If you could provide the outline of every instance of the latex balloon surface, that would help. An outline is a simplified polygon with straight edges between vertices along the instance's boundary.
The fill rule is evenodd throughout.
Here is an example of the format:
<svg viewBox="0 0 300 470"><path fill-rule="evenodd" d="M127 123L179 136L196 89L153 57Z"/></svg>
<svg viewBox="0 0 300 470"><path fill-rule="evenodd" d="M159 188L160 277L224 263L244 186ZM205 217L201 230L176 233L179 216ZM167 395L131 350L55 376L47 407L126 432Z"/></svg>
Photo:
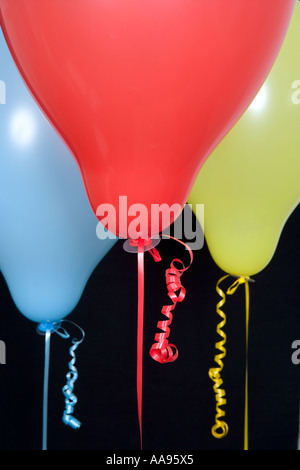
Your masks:
<svg viewBox="0 0 300 470"><path fill-rule="evenodd" d="M87 281L92 271L117 240L100 240L96 235L97 220L90 207L78 168L72 156L37 106L16 69L0 29L0 81L1 85L0 124L0 267L16 306L27 317L36 322L60 320L73 310L80 298Z"/></svg>
<svg viewBox="0 0 300 470"><path fill-rule="evenodd" d="M143 238L155 234L166 228L179 215L201 166L219 141L236 122L253 98L265 79L277 55L288 26L295 0L252 0L246 3L240 0L33 0L0 0L1 22L13 56L28 86L46 114L66 142L79 163L91 205L100 220L104 212L102 204L110 204L116 211L116 226L110 230L125 238L129 237L129 225L133 223L141 206L146 209L142 215L148 219L138 234ZM161 204L177 205L168 222L152 216L152 206ZM126 208L120 208L120 196L126 197Z"/></svg>
<svg viewBox="0 0 300 470"><path fill-rule="evenodd" d="M208 247L212 256L221 269L231 274L249 276L257 273L266 267L275 252L282 230L288 217L300 201L300 8L300 3L297 1L289 29L282 48L268 78L251 105L239 121L214 151L201 170L194 185L189 198L190 203L204 203L204 231Z"/></svg>

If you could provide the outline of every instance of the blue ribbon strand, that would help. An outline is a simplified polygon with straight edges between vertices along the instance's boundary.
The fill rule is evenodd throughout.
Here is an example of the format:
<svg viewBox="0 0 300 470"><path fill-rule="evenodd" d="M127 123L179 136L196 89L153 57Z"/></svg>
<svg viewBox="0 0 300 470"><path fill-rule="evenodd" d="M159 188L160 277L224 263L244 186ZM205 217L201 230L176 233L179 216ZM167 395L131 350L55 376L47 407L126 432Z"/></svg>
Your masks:
<svg viewBox="0 0 300 470"><path fill-rule="evenodd" d="M70 370L66 375L67 381L66 385L64 386L62 390L65 397L65 410L63 414L63 422L67 425L71 426L74 429L79 429L82 423L73 416L74 408L77 402L77 398L73 392L74 388L74 384L78 377L78 372L75 366L76 359L75 352L74 352L80 343L76 340L72 339L73 347L72 345L69 350L69 353L72 358L68 365Z"/></svg>
<svg viewBox="0 0 300 470"><path fill-rule="evenodd" d="M43 396L43 422L42 445L42 450L47 450L47 432L48 410L48 393L49 373L50 351L50 341L51 333L48 329L45 333L45 352L44 373Z"/></svg>
<svg viewBox="0 0 300 470"><path fill-rule="evenodd" d="M75 368L76 358L75 351L86 335L83 330L76 324L68 320L64 320L56 323L45 322L38 325L37 332L45 335L45 351L44 372L43 395L43 421L42 444L42 449L47 451L47 432L48 410L49 369L50 359L50 339L52 333L57 333L61 338L68 339L71 337L67 330L62 325L62 323L66 323L71 324L77 328L81 334L81 339L73 338L72 341L72 345L69 349L69 353L72 359L68 362L69 370L66 375L67 382L62 389L62 391L65 397L65 408L62 419L65 424L68 425L74 429L80 428L81 422L73 416L74 408L77 402L77 397L73 392L75 383L78 377L78 372L76 366Z"/></svg>

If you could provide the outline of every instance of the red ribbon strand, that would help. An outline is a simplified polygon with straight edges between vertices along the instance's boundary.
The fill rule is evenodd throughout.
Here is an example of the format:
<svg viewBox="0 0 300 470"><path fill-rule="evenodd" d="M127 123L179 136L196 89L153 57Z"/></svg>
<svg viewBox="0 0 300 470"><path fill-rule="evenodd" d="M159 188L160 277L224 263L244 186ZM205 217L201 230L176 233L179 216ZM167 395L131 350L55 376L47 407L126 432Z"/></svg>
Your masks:
<svg viewBox="0 0 300 470"><path fill-rule="evenodd" d="M183 242L174 238L177 241L184 245L189 252L190 256L190 265L186 268L180 259L173 260L170 266L166 271L166 283L169 296L173 303L172 305L164 306L161 312L169 319L164 321L159 321L157 325L163 332L155 334L155 339L156 343L151 346L150 353L151 357L158 362L163 363L175 361L178 356L178 351L175 345L169 344L168 339L170 332L169 324L171 324L173 316L171 312L175 307L177 303L184 300L186 292L180 281L181 275L188 269L192 262L193 258L192 250ZM142 394L143 372L143 338L144 316L144 252L146 247L150 245L149 240L137 239L139 240L130 240L130 245L137 247L138 259L138 309L137 332L137 398L138 416L140 436L140 445L142 450ZM161 261L161 257L157 249L152 248L147 251L152 255L155 262ZM174 263L180 263L182 267L179 269L175 267Z"/></svg>
<svg viewBox="0 0 300 470"><path fill-rule="evenodd" d="M137 397L138 415L140 435L140 445L142 450L142 391L143 369L143 334L144 312L144 242L141 238L138 243L138 315L137 338Z"/></svg>

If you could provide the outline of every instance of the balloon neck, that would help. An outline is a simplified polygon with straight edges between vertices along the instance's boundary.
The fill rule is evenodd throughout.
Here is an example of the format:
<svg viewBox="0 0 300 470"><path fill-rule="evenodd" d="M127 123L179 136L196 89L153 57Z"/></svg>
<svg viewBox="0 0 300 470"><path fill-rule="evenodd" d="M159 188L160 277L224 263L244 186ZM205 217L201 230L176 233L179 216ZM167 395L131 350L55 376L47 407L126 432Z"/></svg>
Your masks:
<svg viewBox="0 0 300 470"><path fill-rule="evenodd" d="M142 246L144 251L151 251L160 241L160 237L157 235L156 237L150 238L144 238L132 239L130 238L125 241L123 245L124 250L131 253L137 253L140 245L141 246Z"/></svg>
<svg viewBox="0 0 300 470"><path fill-rule="evenodd" d="M151 238L147 238L143 239L140 238L136 239L129 239L129 245L133 247L138 247L140 241L142 241L143 246L146 247L152 244L152 242Z"/></svg>
<svg viewBox="0 0 300 470"><path fill-rule="evenodd" d="M37 332L42 335L46 334L48 332L52 333L56 331L60 328L61 324L61 321L56 321L58 322L42 322L38 324L37 328Z"/></svg>
<svg viewBox="0 0 300 470"><path fill-rule="evenodd" d="M243 278L241 279L245 279L247 282L254 283L255 283L255 280L250 277L251 276L246 275L242 275L230 274L232 277L238 279L236 280Z"/></svg>

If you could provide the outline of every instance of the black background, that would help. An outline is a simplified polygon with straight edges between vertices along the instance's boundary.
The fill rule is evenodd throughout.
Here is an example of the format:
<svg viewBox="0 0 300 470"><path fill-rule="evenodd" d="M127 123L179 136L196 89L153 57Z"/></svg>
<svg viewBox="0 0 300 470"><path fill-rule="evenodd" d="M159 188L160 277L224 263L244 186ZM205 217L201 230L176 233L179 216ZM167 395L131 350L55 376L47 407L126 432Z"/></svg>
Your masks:
<svg viewBox="0 0 300 470"><path fill-rule="evenodd" d="M229 434L222 440L214 439L210 431L215 415L215 400L208 369L214 366L215 343L218 339L216 329L219 318L215 310L219 297L215 290L216 282L224 274L213 261L206 246L195 252L193 265L181 278L187 290L185 301L175 307L170 339L179 348L179 357L175 363L161 365L154 361L148 353L157 331L157 321L163 319L160 312L163 305L170 303L165 286L164 272L175 256L188 263L188 254L181 245L172 240L162 240L158 246L163 262L155 263L149 254L145 256L145 308L143 406L143 449L148 450L243 450L245 349L245 328L244 287L240 287L234 296L228 297L224 309L227 315L227 354L222 375L227 396L226 417L229 427ZM77 366L79 374L74 391L78 398L74 414L82 423L80 430L73 430L63 424L64 397L61 391L67 370L69 342L54 334L51 338L51 351L49 397L48 450L139 450L139 436L136 399L137 268L135 254L125 253L121 239L99 264L91 276L78 306L68 317L84 329L87 337L77 350ZM292 364L291 358L293 341L300 338L299 323L300 207L298 206L286 223L273 259L263 271L254 277L255 283L250 283L249 380L249 450L293 450L297 448L299 406L299 365ZM16 308L7 288L4 278L0 274L0 339L6 342L7 364L0 366L0 450L40 450L42 445L42 414L44 347L44 337L37 334L36 324L25 318ZM235 280L231 278L224 282L224 289Z"/></svg>

